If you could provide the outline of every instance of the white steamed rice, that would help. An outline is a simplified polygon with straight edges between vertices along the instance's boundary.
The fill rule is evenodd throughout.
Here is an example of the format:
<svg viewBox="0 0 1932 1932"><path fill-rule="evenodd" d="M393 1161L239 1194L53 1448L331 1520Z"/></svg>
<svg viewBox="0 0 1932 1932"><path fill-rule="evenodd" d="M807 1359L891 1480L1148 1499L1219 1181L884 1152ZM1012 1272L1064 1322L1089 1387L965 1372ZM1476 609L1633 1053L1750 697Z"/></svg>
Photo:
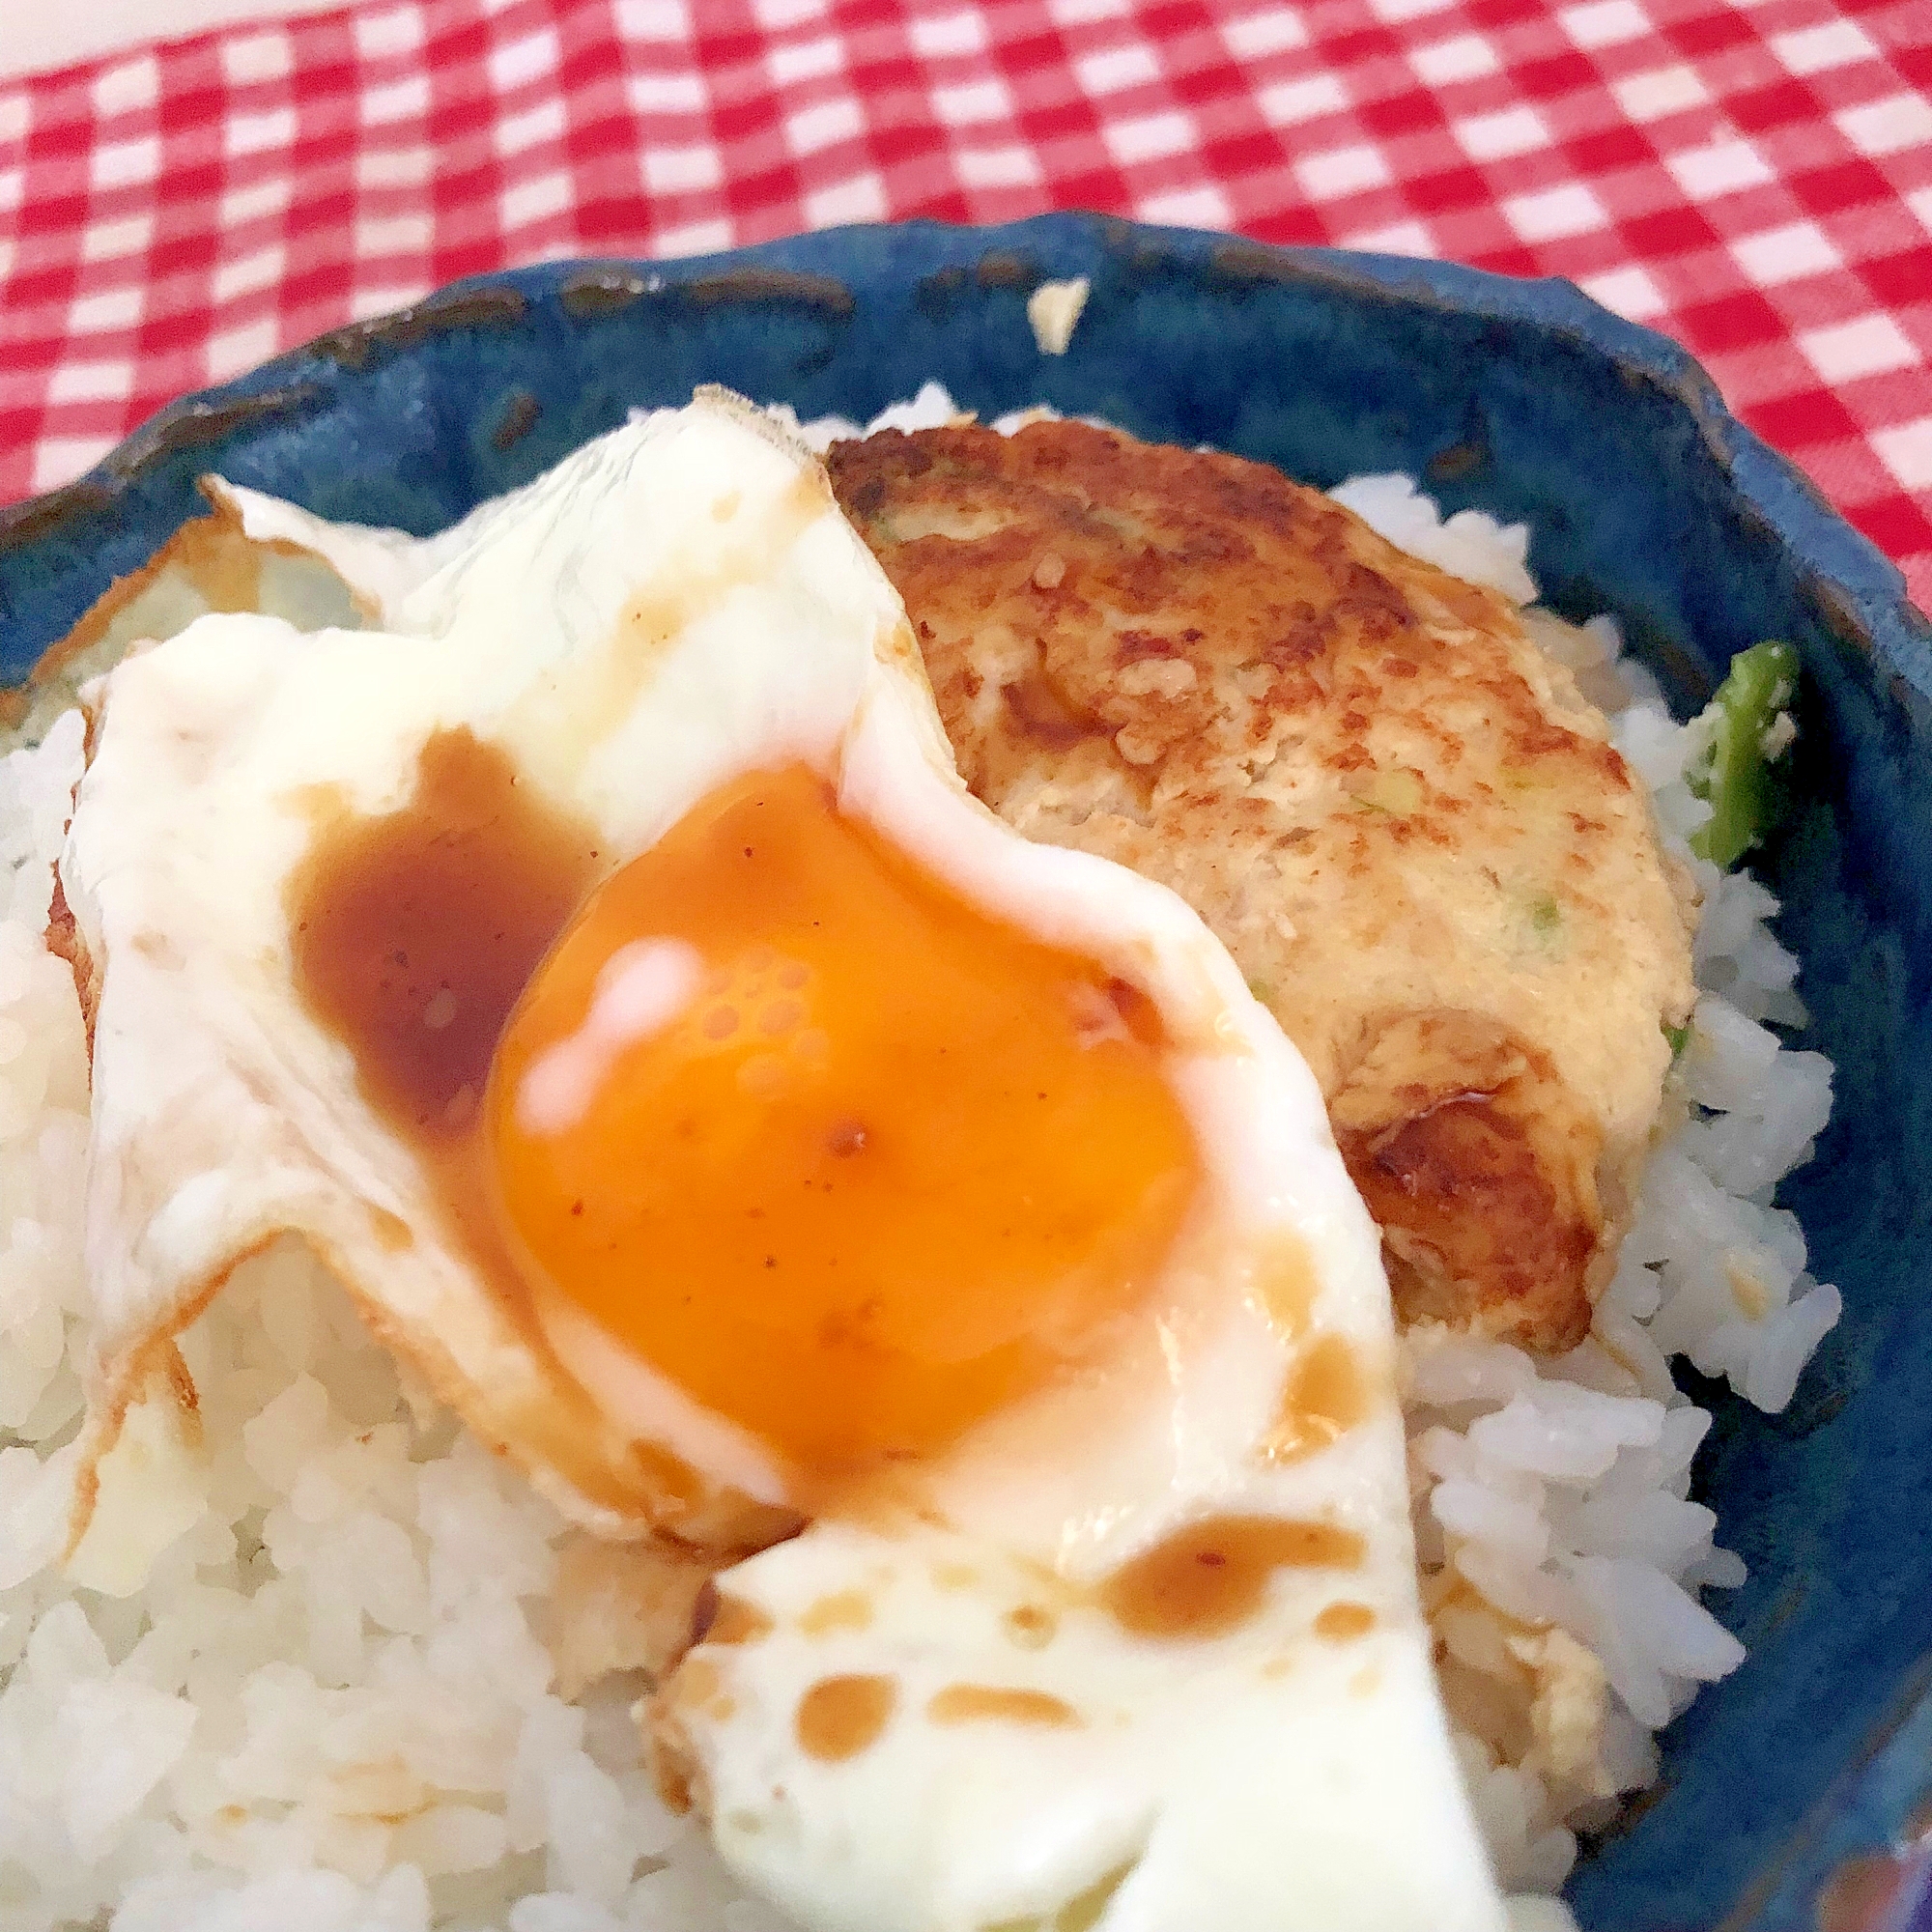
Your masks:
<svg viewBox="0 0 1932 1932"><path fill-rule="evenodd" d="M578 1684L552 1598L583 1540L441 1409L412 1397L324 1270L293 1245L250 1262L183 1341L202 1403L199 1443L149 1436L125 1444L157 1553L147 1580L93 1576L91 1589L58 1569L80 1409L86 1298L80 1254L87 1065L72 983L42 932L80 738L73 716L0 769L0 1932L102 1925L114 1932L420 1932L431 1926L549 1932L781 1932L778 1918L733 1891L696 1828L666 1813L639 1761L635 1673ZM1652 789L1667 840L1704 894L1696 960L1701 994L1622 1261L1582 1347L1557 1361L1437 1333L1411 1335L1405 1355L1417 1543L1460 1754L1520 1932L1560 1932L1573 1921L1554 1900L1585 1830L1656 1776L1655 1731L1744 1656L1698 1598L1744 1580L1708 1510L1688 1500L1691 1462L1711 1418L1673 1387L1668 1361L1680 1353L1764 1409L1779 1409L1840 1307L1836 1290L1811 1280L1797 1219L1772 1205L1778 1180L1806 1158L1831 1108L1830 1062L1784 1046L1767 1025L1801 1022L1795 961L1769 929L1777 901L1748 874L1720 875L1683 843L1705 811L1684 781L1698 727L1675 725L1608 617L1577 628L1532 610L1532 627L1613 717L1619 748ZM1527 532L1467 511L1445 522L1406 477L1356 478L1334 494L1403 547L1528 603ZM946 421L952 403L931 384L874 426Z"/></svg>

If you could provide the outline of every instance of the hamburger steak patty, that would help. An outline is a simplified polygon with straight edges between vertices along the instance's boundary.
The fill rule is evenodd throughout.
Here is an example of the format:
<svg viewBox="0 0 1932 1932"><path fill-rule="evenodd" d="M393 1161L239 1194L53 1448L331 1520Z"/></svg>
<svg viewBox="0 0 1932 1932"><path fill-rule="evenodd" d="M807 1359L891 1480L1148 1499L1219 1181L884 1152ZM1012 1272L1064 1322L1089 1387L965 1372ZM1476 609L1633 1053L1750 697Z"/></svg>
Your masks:
<svg viewBox="0 0 1932 1932"><path fill-rule="evenodd" d="M1442 1320L1549 1351L1580 1341L1613 1260L1671 1056L1663 1029L1683 1022L1693 997L1686 923L1645 798L1608 740L1605 720L1527 634L1509 600L1399 553L1351 513L1264 465L1065 421L1037 423L1009 438L969 424L835 444L828 460L838 497L904 597L963 776L980 798L1027 836L1121 860L1177 891L1207 919L1314 1069L1350 1171L1378 1222L1401 1317Z"/></svg>

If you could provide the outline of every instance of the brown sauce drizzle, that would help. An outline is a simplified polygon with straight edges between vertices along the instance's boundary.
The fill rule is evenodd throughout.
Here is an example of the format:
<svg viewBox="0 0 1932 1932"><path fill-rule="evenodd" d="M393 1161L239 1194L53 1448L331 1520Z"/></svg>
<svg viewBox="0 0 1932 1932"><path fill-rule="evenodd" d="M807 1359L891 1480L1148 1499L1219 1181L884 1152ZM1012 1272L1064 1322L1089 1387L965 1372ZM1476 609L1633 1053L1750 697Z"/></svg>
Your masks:
<svg viewBox="0 0 1932 1932"><path fill-rule="evenodd" d="M1284 1231L1257 1264L1253 1293L1265 1317L1287 1340L1294 1340L1307 1329L1319 1287L1312 1260L1301 1238Z"/></svg>
<svg viewBox="0 0 1932 1932"><path fill-rule="evenodd" d="M1024 1649L1035 1650L1042 1648L1052 1641L1057 1630L1057 1620L1051 1611L1038 1605L1024 1602L1006 1611L1003 1621L1008 1635L1012 1642Z"/></svg>
<svg viewBox="0 0 1932 1932"><path fill-rule="evenodd" d="M371 1230L380 1246L387 1253L405 1253L414 1245L414 1234L407 1221L385 1209L372 1206L368 1209Z"/></svg>
<svg viewBox="0 0 1932 1932"><path fill-rule="evenodd" d="M1330 1523L1252 1516L1225 1516L1187 1525L1121 1568L1101 1585L1100 1603L1124 1630L1155 1638L1208 1638L1236 1630L1260 1607L1274 1570L1286 1568L1356 1568L1362 1560L1363 1543L1358 1533Z"/></svg>
<svg viewBox="0 0 1932 1932"><path fill-rule="evenodd" d="M698 1655L683 1660L671 1681L672 1693L679 1710L700 1714L722 1723L735 1712L735 1702L724 1690L724 1680L719 1668L709 1660Z"/></svg>
<svg viewBox="0 0 1932 1932"><path fill-rule="evenodd" d="M742 1599L719 1592L715 1611L697 1640L716 1645L748 1645L758 1641L770 1634L774 1627L772 1619L765 1611Z"/></svg>
<svg viewBox="0 0 1932 1932"><path fill-rule="evenodd" d="M840 1630L862 1631L871 1624L873 1613L872 1602L862 1590L855 1588L830 1594L815 1601L799 1617L799 1628L806 1635L814 1636Z"/></svg>
<svg viewBox="0 0 1932 1932"><path fill-rule="evenodd" d="M517 998L602 871L595 829L554 807L523 781L506 752L461 727L436 731L420 750L413 792L398 810L366 816L343 810L337 794L305 801L318 819L310 849L290 877L285 898L296 988L309 1014L352 1051L360 1092L376 1115L416 1154L435 1189L447 1227L537 1357L551 1358L530 1312L526 1279L499 1231L479 1108L495 1049ZM704 1488L691 1471L653 1444L631 1442L617 1464L600 1439L600 1410L555 1367L543 1402L519 1407L514 1426L526 1455L550 1463L595 1500L628 1514L697 1503ZM379 1218L371 1226L379 1244L395 1251L400 1233ZM488 1417L486 1432L509 1426L503 1417Z"/></svg>
<svg viewBox="0 0 1932 1932"><path fill-rule="evenodd" d="M346 817L325 827L289 886L288 905L297 986L309 1010L352 1048L364 1096L390 1124L420 1144L444 1145L468 1135L499 1036L526 982L595 880L599 857L594 831L532 795L505 752L461 728L437 731L421 748L414 793L401 810L375 817Z"/></svg>
<svg viewBox="0 0 1932 1932"><path fill-rule="evenodd" d="M988 1720L1062 1729L1081 1725L1080 1715L1061 1698L1045 1692L1020 1688L953 1684L938 1691L928 1702L926 1715L934 1724L951 1725Z"/></svg>
<svg viewBox="0 0 1932 1932"><path fill-rule="evenodd" d="M1353 1346L1346 1337L1331 1333L1317 1338L1299 1353L1289 1372L1278 1419L1265 1444L1266 1459L1275 1463L1291 1462L1328 1446L1363 1420L1370 1407L1370 1389Z"/></svg>
<svg viewBox="0 0 1932 1932"><path fill-rule="evenodd" d="M1317 1634L1325 1640L1333 1642L1347 1642L1367 1634L1377 1623L1376 1613L1368 1605L1352 1602L1338 1602L1325 1606L1314 1620L1314 1628Z"/></svg>
<svg viewBox="0 0 1932 1932"><path fill-rule="evenodd" d="M801 1700L795 1716L795 1732L801 1747L810 1756L823 1762L841 1762L862 1753L877 1739L890 1719L898 1697L895 1682L887 1676L854 1674L829 1677L812 1684Z"/></svg>
<svg viewBox="0 0 1932 1932"><path fill-rule="evenodd" d="M419 1156L469 1258L508 1308L521 1314L528 1303L524 1278L497 1226L480 1107L496 1045L525 986L595 881L599 856L594 830L557 810L523 784L506 752L459 727L433 733L420 752L414 791L403 808L386 814L326 819L286 891L296 989L311 1015L351 1048L360 1091L374 1112ZM381 1246L397 1252L398 1236L385 1215L371 1225Z"/></svg>

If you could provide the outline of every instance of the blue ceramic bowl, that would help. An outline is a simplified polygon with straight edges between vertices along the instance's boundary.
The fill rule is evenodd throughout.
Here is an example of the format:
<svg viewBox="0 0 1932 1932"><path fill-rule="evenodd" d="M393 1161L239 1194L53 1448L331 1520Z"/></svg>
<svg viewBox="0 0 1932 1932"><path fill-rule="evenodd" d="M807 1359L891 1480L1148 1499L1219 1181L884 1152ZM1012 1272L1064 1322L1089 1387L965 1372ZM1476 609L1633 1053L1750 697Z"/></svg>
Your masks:
<svg viewBox="0 0 1932 1932"><path fill-rule="evenodd" d="M1805 665L1799 817L1767 863L1821 1047L1838 1064L1837 1108L1817 1158L1785 1195L1805 1220L1818 1276L1841 1284L1847 1309L1786 1413L1767 1418L1711 1387L1695 1391L1719 1415L1698 1476L1751 1580L1713 1605L1749 1648L1751 1660L1667 1733L1662 1783L1580 1865L1569 1894L1589 1932L1812 1932L1821 1887L1846 1859L1894 1838L1932 1787L1932 628L1904 602L1899 575L1788 466L1730 417L1706 376L1674 345L1601 311L1567 283L1508 281L1456 267L1264 246L1082 216L1052 216L991 232L920 224L819 234L703 261L551 266L463 283L400 315L341 330L228 386L176 403L75 485L0 515L0 674L15 679L118 574L137 567L198 504L192 479L208 468L337 517L428 531L541 469L639 405L682 402L700 381L859 419L936 375L963 405L990 413L1037 400L1113 420L1145 437L1235 449L1323 486L1360 470L1411 470L1451 509L1474 505L1532 526L1531 568L1559 611L1614 611L1680 704L1699 703L1733 652L1770 635L1795 640ZM1023 307L1038 280L1077 274L1094 287L1069 355L1038 354Z"/></svg>

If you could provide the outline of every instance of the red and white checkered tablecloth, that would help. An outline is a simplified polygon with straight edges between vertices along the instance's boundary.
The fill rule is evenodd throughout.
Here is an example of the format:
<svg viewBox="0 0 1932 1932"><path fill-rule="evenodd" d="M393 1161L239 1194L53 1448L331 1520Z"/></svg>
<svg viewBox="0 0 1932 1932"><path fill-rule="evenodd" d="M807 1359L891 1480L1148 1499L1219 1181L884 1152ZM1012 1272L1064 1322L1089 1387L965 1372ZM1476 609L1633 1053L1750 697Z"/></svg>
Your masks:
<svg viewBox="0 0 1932 1932"><path fill-rule="evenodd" d="M1932 0L377 0L339 14L215 34L0 87L0 501L66 481L173 394L231 376L324 329L402 304L453 277L549 256L704 252L818 225L923 214L982 222L1075 205L1288 241L1450 256L1513 274L1565 274L1622 314L1670 332L1698 354L1744 419L1804 466L1852 521L1902 564L1921 607L1932 593Z"/></svg>

